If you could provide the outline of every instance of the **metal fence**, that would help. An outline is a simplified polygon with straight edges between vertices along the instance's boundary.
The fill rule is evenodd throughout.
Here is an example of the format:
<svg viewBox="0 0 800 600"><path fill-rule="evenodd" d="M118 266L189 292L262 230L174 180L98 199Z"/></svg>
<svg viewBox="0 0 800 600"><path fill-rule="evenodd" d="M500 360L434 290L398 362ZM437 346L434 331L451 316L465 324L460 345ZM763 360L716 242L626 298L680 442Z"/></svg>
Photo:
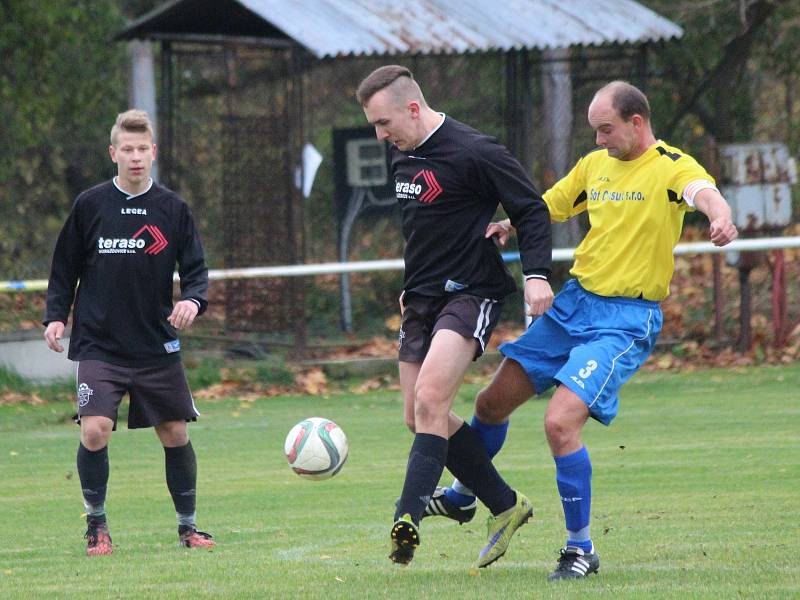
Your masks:
<svg viewBox="0 0 800 600"><path fill-rule="evenodd" d="M159 115L161 180L188 200L199 226L214 279L228 272L223 286L212 286L217 304L224 306L223 325L229 331L254 331L305 339L305 326L324 314L335 320L339 313L339 273L352 272L354 322L375 325L394 313L401 283L394 270L359 269L361 265L402 255L403 242L396 213L368 215L354 223L350 256L353 262L316 275L311 293L301 278L276 274L288 268L295 273L337 260L337 222L334 202L333 129L366 125L364 116L353 95L360 80L376 67L395 60L412 68L431 106L500 139L517 155L541 190L551 186L595 141L584 112L596 88L611 79L627 79L647 89L653 84L663 91L665 83L646 71L647 48L616 46L577 49L567 52L526 52L374 58L327 59L306 64L286 49L231 43L165 43L161 53L161 93L166 109ZM311 142L324 157L310 196L303 199L294 184L302 144ZM556 247L572 247L580 237L580 221L554 226ZM337 330L336 324L324 323L321 330ZM503 314L515 318L513 306ZM560 277L567 272L560 262Z"/></svg>
<svg viewBox="0 0 800 600"><path fill-rule="evenodd" d="M358 82L374 68L396 60L412 68L431 106L500 139L517 155L542 189L548 187L581 154L592 147L593 136L585 133L585 109L599 82L615 77L644 81L644 47L585 48L566 53L530 51L392 58L353 58L310 61L290 49L265 47L254 44L169 42L162 49L161 63L163 110L160 121L162 181L185 196L194 210L212 268L238 268L336 260L339 234L334 203L333 129L366 125L364 116L354 97ZM306 314L336 309L338 281L322 281L323 293L308 298L292 279L250 281L238 279L225 284L225 327L232 331L249 330L305 336L298 324L304 323ZM353 225L351 259L362 260L401 255L403 243L396 211L362 218ZM395 302L397 285L377 272L367 280L353 278L353 295L361 297L363 312L375 312ZM301 146L312 143L324 157L311 196L303 200L294 184ZM573 246L579 238L579 225L556 226L556 243Z"/></svg>
<svg viewBox="0 0 800 600"><path fill-rule="evenodd" d="M404 268L403 259L395 259L333 263L283 265L225 269L213 269L208 273L211 280L223 284L211 286L213 296L216 289L227 292L232 282L261 284L265 290L276 281L292 281L306 289L309 296L317 295L324 290L325 280L343 273L386 273L399 286L402 278L395 273ZM670 305L665 308L665 334L674 336L675 332L669 330L678 322L684 323L691 318L682 304L682 295L704 295L707 317L694 315L695 321L702 321L706 332L703 337L714 337L720 343L724 337L726 304L717 294L723 297L732 291L721 287L721 280L716 283L704 281L705 288L701 290L680 290L664 302ZM736 240L722 249L708 242L679 243L674 250L675 257L698 257L709 255L792 251L800 247L800 236ZM773 281L771 303L775 344L780 345L790 332L790 323L800 319L800 312L793 306L790 314L787 301L787 281ZM739 325L730 328L737 337L737 350L744 351L750 347L752 333L750 308L727 302L739 311ZM13 281L0 283L0 291L33 291L46 289L47 280ZM328 323L322 314L308 315L307 322L317 334L331 329L334 311L327 311ZM515 301L507 302L505 313L518 324L523 320L522 299L518 293ZM281 339L281 345L293 347L299 356L306 352L306 337ZM573 261L574 248L562 248L553 250L553 259L556 263ZM379 335L372 323L365 323L362 318L356 327L362 339L368 334ZM379 321L397 313L396 295L392 302L384 306ZM516 252L506 252L502 255L506 262L514 263L520 259ZM797 286L799 280L795 276L789 285ZM264 295L260 301L266 303L272 300ZM711 298L706 294L713 288L715 297ZM314 277L314 284L308 285L308 278Z"/></svg>

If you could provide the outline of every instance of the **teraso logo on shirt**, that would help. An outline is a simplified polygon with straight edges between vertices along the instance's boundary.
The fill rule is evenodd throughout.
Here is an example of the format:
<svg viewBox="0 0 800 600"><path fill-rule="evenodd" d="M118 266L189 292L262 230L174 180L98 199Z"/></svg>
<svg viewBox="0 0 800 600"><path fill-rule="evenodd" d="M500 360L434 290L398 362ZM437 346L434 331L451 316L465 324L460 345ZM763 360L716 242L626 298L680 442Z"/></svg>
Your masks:
<svg viewBox="0 0 800 600"><path fill-rule="evenodd" d="M410 182L396 182L396 195L398 199L413 199L423 203L431 203L443 193L443 189L437 180L433 172L428 169L421 169L413 178Z"/></svg>
<svg viewBox="0 0 800 600"><path fill-rule="evenodd" d="M157 226L153 225L144 225L129 238L115 238L99 237L97 244L99 254L135 254L139 251L143 251L146 254L155 255L159 253L168 246L168 242L163 234Z"/></svg>

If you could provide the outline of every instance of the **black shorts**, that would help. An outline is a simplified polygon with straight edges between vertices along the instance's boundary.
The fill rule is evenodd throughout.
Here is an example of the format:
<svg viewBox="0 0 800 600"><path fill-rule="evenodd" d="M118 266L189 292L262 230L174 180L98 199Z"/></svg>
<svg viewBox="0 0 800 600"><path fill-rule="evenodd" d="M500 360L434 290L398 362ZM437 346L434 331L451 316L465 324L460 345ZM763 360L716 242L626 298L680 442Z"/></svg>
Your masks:
<svg viewBox="0 0 800 600"><path fill-rule="evenodd" d="M177 362L164 365L137 368L121 366L98 360L84 360L77 363L77 403L78 411L76 422L83 416L104 416L112 420L116 429L118 409L124 394L128 392L130 399L128 429L152 427L166 421L195 421L199 413L195 407L181 363Z"/></svg>
<svg viewBox="0 0 800 600"><path fill-rule="evenodd" d="M399 360L405 362L423 362L431 343L433 336L438 330L445 329L453 331L469 339L473 338L478 342L474 358L481 356L485 349L492 332L498 323L503 301L483 298L466 294L449 295L438 297L429 297L407 292L403 297L403 310L398 347Z"/></svg>

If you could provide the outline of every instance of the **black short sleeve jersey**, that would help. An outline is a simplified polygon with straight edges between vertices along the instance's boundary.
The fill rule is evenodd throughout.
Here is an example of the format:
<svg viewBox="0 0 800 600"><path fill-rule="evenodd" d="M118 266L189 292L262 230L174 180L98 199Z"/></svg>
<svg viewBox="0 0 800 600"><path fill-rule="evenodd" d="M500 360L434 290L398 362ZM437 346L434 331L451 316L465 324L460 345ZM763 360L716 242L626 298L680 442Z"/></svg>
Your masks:
<svg viewBox="0 0 800 600"><path fill-rule="evenodd" d="M73 321L68 354L71 360L97 359L125 366L145 366L179 360L177 332L167 320L173 308L173 273L177 263L180 278L181 298L197 301L201 314L207 306L208 274L201 242L188 205L174 192L156 184L143 194L130 197L109 181L81 193L76 199L56 243L48 286L45 324L54 321L66 322L74 299Z"/></svg>
<svg viewBox="0 0 800 600"><path fill-rule="evenodd" d="M484 238L486 228L501 203L517 231L524 273L549 275L552 249L549 212L544 202L517 160L495 139L449 117L445 117L443 123L418 148L405 152L392 147L392 166L396 195L401 208L403 234L406 242L404 291L439 297L451 291L498 299L515 291L516 286L493 240Z"/></svg>

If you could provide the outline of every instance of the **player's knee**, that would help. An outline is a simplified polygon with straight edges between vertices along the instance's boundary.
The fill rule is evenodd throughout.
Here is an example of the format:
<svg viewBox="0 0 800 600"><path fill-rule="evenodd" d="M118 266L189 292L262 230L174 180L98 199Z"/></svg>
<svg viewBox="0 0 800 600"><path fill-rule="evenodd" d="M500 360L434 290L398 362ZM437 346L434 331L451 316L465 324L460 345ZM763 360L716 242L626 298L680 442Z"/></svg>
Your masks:
<svg viewBox="0 0 800 600"><path fill-rule="evenodd" d="M578 429L577 433L570 424L557 413L553 412L549 412L545 414L544 427L547 440L551 450L558 454L564 448L572 445L575 437L580 434Z"/></svg>
<svg viewBox="0 0 800 600"><path fill-rule="evenodd" d="M418 401L415 407L415 423L420 422L423 426L427 423L434 419L436 412L430 404L430 403Z"/></svg>
<svg viewBox="0 0 800 600"><path fill-rule="evenodd" d="M436 408L442 405L445 400L440 389L436 386L426 382L422 382L417 385L415 389L415 411L418 415L421 406L424 412L432 411L436 411Z"/></svg>
<svg viewBox="0 0 800 600"><path fill-rule="evenodd" d="M110 435L110 430L107 431L100 423L90 423L81 426L81 442L85 448L91 451L96 451L105 447L108 443L108 439Z"/></svg>
<svg viewBox="0 0 800 600"><path fill-rule="evenodd" d="M443 402L440 394L430 385L417 386L414 410L415 423L427 424L441 416Z"/></svg>
<svg viewBox="0 0 800 600"><path fill-rule="evenodd" d="M188 431L185 422L179 421L164 422L156 426L156 432L160 440L164 446L175 447L185 446L189 442Z"/></svg>
<svg viewBox="0 0 800 600"><path fill-rule="evenodd" d="M498 404L497 400L492 393L491 386L481 390L477 395L475 405L475 415L480 422L487 424L499 424L504 422L507 416Z"/></svg>

